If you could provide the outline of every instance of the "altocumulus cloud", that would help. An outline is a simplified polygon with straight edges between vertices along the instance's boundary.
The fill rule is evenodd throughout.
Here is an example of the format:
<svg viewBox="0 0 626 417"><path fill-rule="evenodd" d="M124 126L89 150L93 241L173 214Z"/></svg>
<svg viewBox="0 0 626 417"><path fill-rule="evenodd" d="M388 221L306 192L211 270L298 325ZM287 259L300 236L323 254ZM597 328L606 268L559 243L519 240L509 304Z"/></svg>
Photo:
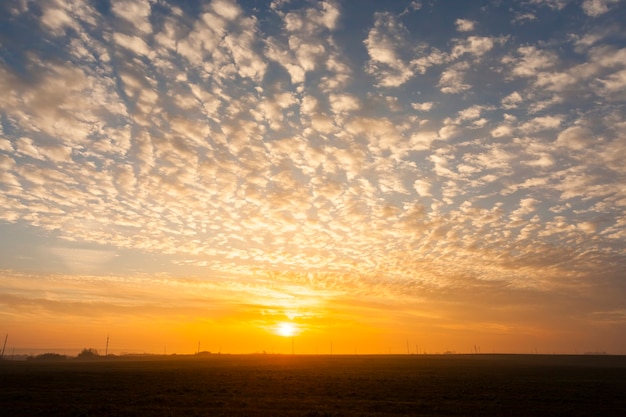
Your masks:
<svg viewBox="0 0 626 417"><path fill-rule="evenodd" d="M624 291L626 220L626 158L624 2L605 0L516 2L513 6L487 5L480 14L466 8L455 14L442 5L413 2L398 7L381 3L357 11L357 2L273 1L268 7L227 0L194 3L132 0L98 2L80 1L3 2L1 9L0 108L0 221L41 231L42 239L105 247L104 252L131 250L170 256L172 274L181 265L210 273L249 277L280 270L281 280L332 293L386 294L389 298L418 297L418 293L480 289L485 299L506 289L521 304L527 292L588 291L589 296L606 293L606 287ZM582 312L623 322L624 301L611 300L602 314L602 302L585 306ZM563 13L563 26L554 31L544 25L556 13ZM95 262L96 253L85 249L79 253L95 266L105 265L109 258ZM494 21L511 21L506 33ZM72 253L67 249L55 249L65 260Z"/></svg>

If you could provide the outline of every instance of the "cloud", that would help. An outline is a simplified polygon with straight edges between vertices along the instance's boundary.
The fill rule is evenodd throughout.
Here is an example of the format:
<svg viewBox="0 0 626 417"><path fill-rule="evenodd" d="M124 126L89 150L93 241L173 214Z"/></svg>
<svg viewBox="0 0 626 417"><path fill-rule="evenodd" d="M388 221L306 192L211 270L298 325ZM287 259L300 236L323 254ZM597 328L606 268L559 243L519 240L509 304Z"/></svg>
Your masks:
<svg viewBox="0 0 626 417"><path fill-rule="evenodd" d="M430 111L433 107L435 103L433 102L425 102L421 103L411 103L412 108L418 111L422 111L426 112Z"/></svg>
<svg viewBox="0 0 626 417"><path fill-rule="evenodd" d="M503 62L513 66L512 74L517 76L526 77L531 77L536 75L539 70L545 70L553 67L558 61L557 57L552 52L540 50L533 46L522 46L517 49L517 52L520 58L516 58L509 56L503 57Z"/></svg>
<svg viewBox="0 0 626 417"><path fill-rule="evenodd" d="M323 25L330 30L336 29L340 16L340 10L337 4L333 1L324 1L322 4L322 11L315 14L314 16L314 20L318 20Z"/></svg>
<svg viewBox="0 0 626 417"><path fill-rule="evenodd" d="M329 98L331 108L334 113L347 113L352 112L359 109L360 105L359 100L355 97L351 95L345 94L331 94Z"/></svg>
<svg viewBox="0 0 626 417"><path fill-rule="evenodd" d="M46 159L58 163L71 161L72 148L62 144L48 143L41 143L35 144L31 138L20 138L16 143L17 152L35 159L45 160Z"/></svg>
<svg viewBox="0 0 626 417"><path fill-rule="evenodd" d="M536 15L532 13L521 13L517 12L512 22L513 23L521 23L533 21L537 19Z"/></svg>
<svg viewBox="0 0 626 417"><path fill-rule="evenodd" d="M582 4L582 8L585 13L589 16L596 17L608 12L610 9L610 5L615 3L619 3L619 0L585 0Z"/></svg>
<svg viewBox="0 0 626 417"><path fill-rule="evenodd" d="M212 1L209 7L218 15L229 21L234 21L242 14L242 10L236 2L229 0L212 0Z"/></svg>
<svg viewBox="0 0 626 417"><path fill-rule="evenodd" d="M478 23L475 21L464 19L457 19L455 22L456 27L458 32L466 32L473 31Z"/></svg>
<svg viewBox="0 0 626 417"><path fill-rule="evenodd" d="M111 11L119 18L125 20L131 30L136 30L143 34L150 34L152 31L152 26L149 19L151 12L151 3L147 0L117 0L111 3Z"/></svg>
<svg viewBox="0 0 626 417"><path fill-rule="evenodd" d="M451 57L454 59L466 54L471 54L478 57L483 55L494 47L496 41L500 41L500 40L488 37L471 36L466 39L461 40L457 42L456 46L454 46L451 53Z"/></svg>
<svg viewBox="0 0 626 417"><path fill-rule="evenodd" d="M559 115L553 116L546 116L538 117L529 120L523 123L519 128L526 133L534 133L545 130L558 128L561 124L563 120L563 116Z"/></svg>
<svg viewBox="0 0 626 417"><path fill-rule="evenodd" d="M485 110L485 106L473 105L469 107L458 112L458 116L457 121L459 122L477 119L481 116L482 111Z"/></svg>
<svg viewBox="0 0 626 417"><path fill-rule="evenodd" d="M85 249L63 247L47 248L47 250L54 255L59 257L68 268L73 272L91 272L101 270L103 265L107 264L109 262L115 257L115 252L108 250L103 250Z"/></svg>
<svg viewBox="0 0 626 417"><path fill-rule="evenodd" d="M141 55L145 56L149 58L152 54L151 48L147 44L143 39L137 36L132 36L126 35L122 33L115 33L113 37L116 43L124 48L125 48L137 55Z"/></svg>
<svg viewBox="0 0 626 417"><path fill-rule="evenodd" d="M561 10L571 1L569 0L530 0L529 4L534 4L548 7L555 10Z"/></svg>
<svg viewBox="0 0 626 417"><path fill-rule="evenodd" d="M324 66L330 73L323 78L323 84L326 90L333 90L348 82L350 70L343 63L332 37L324 36L335 29L340 16L340 9L335 3L326 1L317 3L315 7L301 9L283 13L278 5L275 9L282 20L286 33L281 37L275 37L271 36L266 39L266 47L265 52L268 58L280 64L289 73L292 84L300 84L305 82L306 74L319 69Z"/></svg>
<svg viewBox="0 0 626 417"><path fill-rule="evenodd" d="M240 77L245 78L250 78L257 81L263 80L267 67L266 62L257 51L260 47L257 48L257 23L255 19L249 18L243 18L238 23L240 30L229 35L224 38L224 43L231 55L238 70Z"/></svg>
<svg viewBox="0 0 626 417"><path fill-rule="evenodd" d="M406 28L396 17L389 13L382 13L380 12L375 14L374 21L374 26L369 30L367 38L364 42L366 46L370 59L365 70L376 78L378 86L385 87L397 87L403 84L414 75L414 71L409 63L410 52L412 49L408 40L408 32ZM405 58L402 55L408 52L409 57Z"/></svg>
<svg viewBox="0 0 626 417"><path fill-rule="evenodd" d="M83 22L92 26L96 24L96 18L97 12L88 4L83 0L79 0L71 4L68 4L61 0L51 0L43 5L40 21L43 27L55 36L62 36L66 33L67 29L71 29L77 32L81 32L80 22ZM24 6L20 12L26 12L28 7Z"/></svg>
<svg viewBox="0 0 626 417"><path fill-rule="evenodd" d="M450 66L442 72L437 86L440 87L441 92L445 94L457 94L471 89L471 85L464 83L465 73L470 69L469 63L465 62L459 62Z"/></svg>
<svg viewBox="0 0 626 417"><path fill-rule="evenodd" d="M523 100L522 96L516 91L514 91L514 92L502 99L501 102L504 109L509 109L516 108Z"/></svg>
<svg viewBox="0 0 626 417"><path fill-rule="evenodd" d="M606 95L612 95L624 91L624 87L626 87L626 70L621 70L621 71L611 74L604 79L600 79L599 81L601 85L601 94Z"/></svg>
<svg viewBox="0 0 626 417"><path fill-rule="evenodd" d="M414 187L418 194L423 197L427 197L432 195L430 191L431 187L430 183L424 180L416 180L414 183Z"/></svg>
<svg viewBox="0 0 626 417"><path fill-rule="evenodd" d="M422 150L426 150L430 149L432 143L440 138L439 134L435 131L419 131L412 134L410 140L410 149L417 151Z"/></svg>
<svg viewBox="0 0 626 417"><path fill-rule="evenodd" d="M577 126L573 126L566 129L559 134L556 141L557 145L574 150L582 150L592 145L594 141L593 134L588 128Z"/></svg>

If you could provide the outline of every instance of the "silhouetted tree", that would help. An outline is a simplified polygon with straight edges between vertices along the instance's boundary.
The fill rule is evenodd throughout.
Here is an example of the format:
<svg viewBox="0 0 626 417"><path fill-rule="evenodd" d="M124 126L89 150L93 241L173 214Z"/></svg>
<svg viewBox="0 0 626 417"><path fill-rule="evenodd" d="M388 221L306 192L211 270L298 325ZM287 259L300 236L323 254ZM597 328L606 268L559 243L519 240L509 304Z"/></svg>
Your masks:
<svg viewBox="0 0 626 417"><path fill-rule="evenodd" d="M32 357L34 356L30 356L26 359L29 360L33 360L52 361L64 360L67 358L66 355L62 355L57 353L45 353Z"/></svg>
<svg viewBox="0 0 626 417"><path fill-rule="evenodd" d="M97 350L92 348L84 348L77 356L78 358L83 359L94 359L99 357L99 354Z"/></svg>

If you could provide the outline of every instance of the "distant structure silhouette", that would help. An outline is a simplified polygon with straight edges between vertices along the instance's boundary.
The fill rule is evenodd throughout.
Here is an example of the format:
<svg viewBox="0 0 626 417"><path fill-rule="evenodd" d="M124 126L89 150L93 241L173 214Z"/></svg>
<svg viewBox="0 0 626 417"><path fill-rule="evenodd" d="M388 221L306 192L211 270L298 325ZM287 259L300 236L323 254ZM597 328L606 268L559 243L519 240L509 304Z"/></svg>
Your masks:
<svg viewBox="0 0 626 417"><path fill-rule="evenodd" d="M99 357L99 354L97 350L92 348L84 348L77 356L78 358L85 359L95 359Z"/></svg>

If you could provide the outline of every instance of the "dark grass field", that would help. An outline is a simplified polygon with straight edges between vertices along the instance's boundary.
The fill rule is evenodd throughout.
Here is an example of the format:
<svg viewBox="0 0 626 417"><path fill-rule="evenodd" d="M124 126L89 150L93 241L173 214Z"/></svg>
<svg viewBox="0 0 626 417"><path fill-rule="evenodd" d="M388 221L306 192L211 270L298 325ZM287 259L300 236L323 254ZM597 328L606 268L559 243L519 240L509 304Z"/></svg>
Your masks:
<svg viewBox="0 0 626 417"><path fill-rule="evenodd" d="M184 356L144 358L109 358L92 361L69 360L58 362L20 361L0 361L0 415L9 416L347 416L626 416L626 356L468 355L344 356L234 355L212 355L207 357Z"/></svg>

